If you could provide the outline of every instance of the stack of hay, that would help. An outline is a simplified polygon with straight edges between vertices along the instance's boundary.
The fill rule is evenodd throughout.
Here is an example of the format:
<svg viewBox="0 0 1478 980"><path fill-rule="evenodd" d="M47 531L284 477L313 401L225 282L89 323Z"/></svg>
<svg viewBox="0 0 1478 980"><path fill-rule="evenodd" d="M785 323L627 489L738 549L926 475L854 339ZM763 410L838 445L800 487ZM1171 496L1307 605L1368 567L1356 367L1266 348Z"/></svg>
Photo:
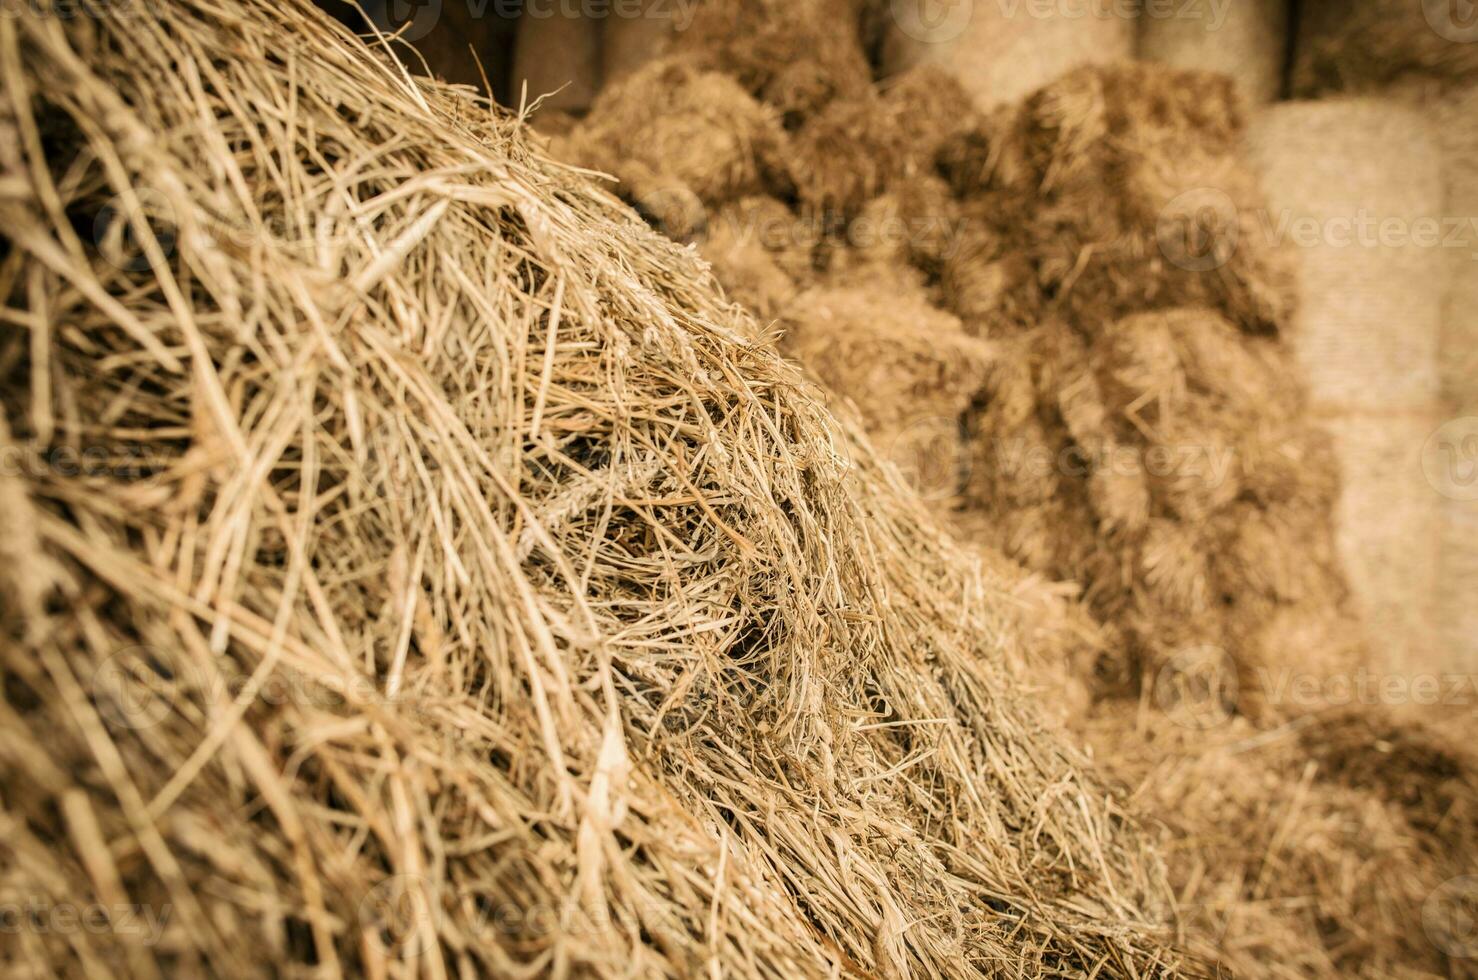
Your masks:
<svg viewBox="0 0 1478 980"><path fill-rule="evenodd" d="M105 909L106 928L19 930L0 950L7 974L322 976L951 974L959 971L1194 976L1165 940L1168 903L1154 854L1074 752L1041 725L1010 665L1043 630L1019 623L1021 580L971 559L942 536L850 425L836 421L746 314L719 298L694 256L651 233L579 174L542 157L512 122L462 91L413 80L302 2L160 0L89 20L36 11L0 18L0 219L10 236L0 274L0 449L0 547L0 732L0 904Z"/></svg>
<svg viewBox="0 0 1478 980"><path fill-rule="evenodd" d="M1341 99L1341 95L1380 97L1394 116L1397 102L1424 116L1430 128L1426 138L1438 142L1442 166L1440 202L1425 218L1440 221L1435 240L1425 243L1427 281L1446 277L1436 369L1440 383L1440 415L1430 427L1427 448L1406 446L1404 468L1433 507L1440 507L1439 619L1446 656L1451 667L1468 670L1478 663L1478 609L1471 597L1478 580L1478 373L1478 23L1465 17L1463 3L1427 2L1416 4L1387 0L1342 0L1311 8L1304 17L1297 43L1293 80L1295 94L1327 100L1298 112L1337 115L1342 105L1369 104Z"/></svg>
<svg viewBox="0 0 1478 980"><path fill-rule="evenodd" d="M1175 886L1191 900L1190 928L1215 935L1227 964L1257 974L1269 953L1317 975L1383 975L1401 967L1449 970L1453 948L1422 941L1422 896L1467 866L1477 764L1449 734L1371 710L1368 725L1435 747L1446 763L1421 777L1409 805L1339 775L1361 766L1381 771L1392 739L1371 731L1345 740L1341 767L1319 750L1346 722L1320 713L1369 658L1349 604L1333 541L1337 464L1328 442L1311 423L1290 343L1296 281L1288 258L1268 243L1257 182L1240 159L1241 114L1227 79L1144 66L1082 71L984 119L973 112L966 92L930 67L834 98L818 112L785 112L754 79L727 75L743 92L729 111L678 111L652 123L725 147L756 145L748 134L763 130L765 153L713 155L739 184L678 172L663 155L642 152L658 134L620 144L613 162L634 157L694 206L690 232L726 287L784 334L781 344L854 407L877 436L905 446L895 461L916 472L973 546L1008 552L1045 577L1076 578L1098 623L1079 617L1075 645L1051 650L1097 689L1101 704L1083 732L1153 811L1169 807L1190 772L1208 781L1167 830ZM565 149L594 166L644 104L637 87L609 89ZM928 467L915 465L907 426L927 420L937 449ZM1368 867L1373 840L1402 842ZM1453 831L1439 848L1423 833L1434 824ZM716 90L722 69L691 75ZM874 232L888 220L906 233L893 239ZM1150 721L1141 714L1141 690L1154 706Z"/></svg>

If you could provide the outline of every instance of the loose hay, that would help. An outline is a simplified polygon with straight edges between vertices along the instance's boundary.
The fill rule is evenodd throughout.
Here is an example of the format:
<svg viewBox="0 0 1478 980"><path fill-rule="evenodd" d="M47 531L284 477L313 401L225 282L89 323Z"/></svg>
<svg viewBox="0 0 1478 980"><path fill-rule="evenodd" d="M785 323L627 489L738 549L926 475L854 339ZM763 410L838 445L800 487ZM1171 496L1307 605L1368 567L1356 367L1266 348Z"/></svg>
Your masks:
<svg viewBox="0 0 1478 980"><path fill-rule="evenodd" d="M1086 728L1096 755L1135 788L1134 802L1165 822L1162 840L1189 925L1218 937L1217 950L1224 964L1237 976L1309 977L1466 976L1462 943L1442 945L1431 930L1429 900L1447 881L1470 872L1476 768L1471 754L1449 735L1411 720L1397 720L1375 705L1333 712L1276 732L1259 732L1239 720L1213 732L1180 726L1154 711L1106 706Z"/></svg>
<svg viewBox="0 0 1478 980"><path fill-rule="evenodd" d="M0 481L4 552L0 887L7 901L127 903L172 911L158 946L107 933L28 932L5 950L7 970L136 975L733 975L1196 974L1164 941L1165 900L1154 856L1072 752L1039 725L1010 669L1025 639L1008 583L940 537L871 453L735 310L709 290L699 262L643 229L580 174L543 159L512 122L462 91L413 80L303 3L159 1L88 20L30 11L0 18L0 220L10 237L0 268L0 388L6 456L33 462Z"/></svg>

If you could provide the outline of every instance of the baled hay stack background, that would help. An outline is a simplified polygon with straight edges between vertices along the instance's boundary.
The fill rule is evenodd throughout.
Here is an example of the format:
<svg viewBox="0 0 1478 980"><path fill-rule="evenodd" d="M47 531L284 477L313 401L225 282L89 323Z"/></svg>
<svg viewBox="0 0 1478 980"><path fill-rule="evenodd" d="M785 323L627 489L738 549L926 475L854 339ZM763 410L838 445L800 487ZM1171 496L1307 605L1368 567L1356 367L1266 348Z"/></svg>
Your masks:
<svg viewBox="0 0 1478 980"><path fill-rule="evenodd" d="M943 270L943 294L972 333L998 343L1002 351L970 421L977 454L968 491L1004 549L1034 569L1080 582L1098 617L1124 630L1130 660L1121 679L1130 685L1191 649L1216 647L1238 667L1243 710L1257 710L1257 668L1290 662L1319 673L1353 664L1354 646L1338 623L1344 587L1334 562L1329 514L1335 483L1327 446L1301 419L1304 398L1279 331L1293 305L1289 270L1256 234L1257 187L1236 152L1240 124L1229 82L1216 76L1138 65L1075 72L942 151L968 235Z"/></svg>
<svg viewBox="0 0 1478 980"><path fill-rule="evenodd" d="M1264 237L1285 231L1298 267L1301 303L1293 343L1309 386L1313 416L1334 438L1343 481L1338 520L1340 552L1374 646L1390 669L1428 668L1446 661L1437 630L1439 496L1422 476L1421 447L1442 419L1437 370L1446 267L1440 250L1417 236L1421 223L1435 220L1442 208L1440 149L1424 118L1397 103L1372 98L1286 103L1261 113L1249 135L1249 152L1261 173L1270 206Z"/></svg>
<svg viewBox="0 0 1478 980"><path fill-rule="evenodd" d="M3 900L129 904L171 913L157 946L111 932L24 932L5 965L61 973L428 976L529 973L688 975L719 968L738 975L1185 972L1159 938L1165 906L1154 857L1071 751L1038 724L1007 664L1022 655L1015 587L941 538L850 429L835 422L744 313L718 299L691 255L655 237L578 174L537 156L509 121L463 92L412 80L303 3L214 6L179 0L94 18L0 17L6 96L0 120L0 218L12 238L1 274L6 457L31 461L0 485L4 527ZM66 452L88 466L47 465Z"/></svg>
<svg viewBox="0 0 1478 980"><path fill-rule="evenodd" d="M1029 649L1046 703L1088 737L1105 765L1134 789L1145 810L1167 819L1163 839L1191 934L1215 940L1221 960L1239 973L1334 976L1449 971L1457 964L1420 934L1423 898L1469 865L1473 849L1457 831L1439 847L1413 829L1438 823L1471 828L1472 762L1456 747L1462 735L1427 734L1375 707L1368 712L1386 733L1339 737L1346 762L1335 768L1321 750L1319 710L1332 700L1321 682L1312 699L1292 698L1279 684L1351 678L1368 654L1350 616L1331 538L1337 467L1329 445L1300 418L1306 398L1285 332L1295 308L1292 268L1261 232L1265 202L1240 154L1240 112L1224 80L1151 67L1080 73L983 123L950 96L923 103L912 123L935 137L906 166L881 168L852 193L805 201L764 196L717 206L697 244L726 286L784 333L781 341L885 439L918 405L922 389L939 396L924 467L905 438L891 455L1007 580L1045 632ZM1406 795L1417 802L1398 814L1378 787L1340 783L1334 771L1385 770L1386 746L1407 737L1435 739L1452 765L1421 768ZM1022 577L994 547L1005 526L1018 547L1032 539L1088 557L1048 569L1083 574L1100 624L1072 599L1075 588ZM1211 449L1232 464L1221 481L1175 467L1149 481L1143 497L1155 533L1129 531L1098 517L1137 497L1118 488L1146 477L1156 450L1200 452L1192 465L1206 468ZM1125 636L1158 643L1164 669L1145 676L1148 717L1131 683L1110 699L1095 663L1124 679ZM791 170L816 169L828 158L858 161L880 144L868 124L830 126L829 154L809 154ZM1139 472L1056 472L1053 452L1125 449ZM1177 650L1158 638L1185 638L1183 602L1209 599L1218 646ZM1263 731L1236 715L1226 672L1229 651L1239 657L1249 710L1276 694L1261 713L1267 722L1294 721ZM1047 449L1047 477L1010 480L994 468L1003 459L1036 464L1028 449ZM1054 525L1027 519L1042 505L1078 515ZM1081 699L1083 680L1097 681L1100 703L1091 714ZM895 220L902 236L875 235L879 218ZM782 144L795 162L803 142L795 132ZM880 105L887 87L849 103ZM969 396L977 407L950 417Z"/></svg>
<svg viewBox="0 0 1478 980"><path fill-rule="evenodd" d="M1251 107L1276 100L1282 90L1287 55L1291 0L1238 0L1224 4L1182 4L1142 12L1138 22L1137 55L1142 59L1182 68L1220 72L1231 77L1244 104Z"/></svg>
<svg viewBox="0 0 1478 980"><path fill-rule="evenodd" d="M1307 19L1299 36L1294 80L1299 93L1308 96L1354 93L1391 98L1425 113L1440 144L1444 186L1442 256L1448 268L1438 367L1445 413L1450 420L1478 417L1478 165L1478 25L1463 18L1463 6L1438 2L1402 4L1386 0L1343 0ZM1470 599L1478 579L1478 503L1465 499L1441 500L1440 627L1442 643L1452 663L1466 668L1478 662L1478 606ZM1476 460L1463 436L1475 428L1472 422L1460 424L1453 443L1463 477Z"/></svg>
<svg viewBox="0 0 1478 980"><path fill-rule="evenodd" d="M934 64L954 74L983 112L1020 99L1079 66L1114 64L1134 57L1135 19L1124 14L1131 6L1096 0L1070 8L1059 4L960 3L949 0L921 0L915 3L893 3L888 6L893 15L882 43L882 67L890 75L918 65Z"/></svg>

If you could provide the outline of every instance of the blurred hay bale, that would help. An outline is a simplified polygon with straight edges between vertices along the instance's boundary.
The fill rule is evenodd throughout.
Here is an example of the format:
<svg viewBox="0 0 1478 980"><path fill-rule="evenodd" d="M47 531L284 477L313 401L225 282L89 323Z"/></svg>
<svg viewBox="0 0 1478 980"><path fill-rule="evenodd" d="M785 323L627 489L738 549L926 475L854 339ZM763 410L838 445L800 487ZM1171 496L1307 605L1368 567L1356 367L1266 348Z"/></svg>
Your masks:
<svg viewBox="0 0 1478 980"><path fill-rule="evenodd" d="M1268 331L1286 318L1293 307L1291 269L1261 229L1260 195L1253 176L1237 157L1242 120L1229 80L1219 76L1141 64L1111 69L1081 69L951 142L941 152L941 166L964 204L967 224L999 259L1026 254L1033 256L1036 283L1052 307L1079 322L1111 320L1130 313L1187 306L1218 308L1246 330ZM989 319L967 325L986 334L993 329Z"/></svg>
<svg viewBox="0 0 1478 980"><path fill-rule="evenodd" d="M155 945L110 931L31 931L0 949L5 968L62 975L695 975L941 974L1008 963L1032 972L1206 975L1169 942L1169 901L1158 860L1077 754L1043 725L1015 674L1023 645L1018 602L993 571L949 542L855 428L826 413L814 388L714 291L701 260L653 234L579 172L546 160L514 121L459 90L406 78L306 2L200 5L156 2L149 18L59 18L34 11L0 19L9 97L0 108L0 219L10 237L0 342L0 450L27 463L0 482L4 542L32 585L0 591L0 786L5 802L0 899L170 910Z"/></svg>
<svg viewBox="0 0 1478 980"><path fill-rule="evenodd" d="M1306 719L1288 729L1262 734L1237 719L1212 732L1185 727L1132 705L1102 706L1086 728L1095 755L1132 788L1135 809L1163 819L1169 865L1188 927L1217 938L1216 954L1235 975L1294 977L1370 977L1455 975L1464 970L1461 944L1439 944L1426 910L1447 881L1467 873L1477 770L1471 752L1445 732L1370 705Z"/></svg>
<svg viewBox="0 0 1478 980"><path fill-rule="evenodd" d="M893 18L883 42L882 68L889 75L923 64L936 65L955 75L983 112L1022 98L1079 67L1130 61L1134 53L1134 19L1124 15L1124 5L1093 3L1069 12L1059 5L978 3L951 3L947 0L925 0L917 4L892 3Z"/></svg>
<svg viewBox="0 0 1478 980"><path fill-rule="evenodd" d="M1436 632L1439 498L1422 477L1419 454L1440 417L1437 367L1446 267L1437 226L1443 195L1438 144L1423 117L1397 103L1370 98L1274 106L1256 119L1248 140L1270 198L1270 224L1286 228L1298 260L1301 304L1293 339L1300 365L1308 377L1313 411L1335 436L1344 478L1339 527L1340 545L1353 586L1372 629L1375 644L1392 665L1419 665L1440 657Z"/></svg>
<svg viewBox="0 0 1478 980"><path fill-rule="evenodd" d="M754 96L779 111L788 129L795 129L835 99L857 97L871 88L872 72L861 46L859 0L704 0L696 9L690 24L672 35L671 51L696 57L707 67L731 75Z"/></svg>
<svg viewBox="0 0 1478 980"><path fill-rule="evenodd" d="M666 53L675 27L679 6L666 0L641 0L636 6L628 1L613 8L603 24L601 35L602 85L618 81Z"/></svg>
<svg viewBox="0 0 1478 980"><path fill-rule="evenodd" d="M1172 6L1167 12L1143 11L1138 21L1138 57L1180 68L1219 72L1230 77L1245 106L1254 106L1276 100L1283 88L1283 79L1290 43L1290 0L1241 0L1221 5Z"/></svg>
<svg viewBox="0 0 1478 980"><path fill-rule="evenodd" d="M691 192L704 206L718 205L740 197L787 187L786 137L774 112L756 101L729 76L699 69L689 60L674 57L653 62L601 92L584 124L571 133L562 152L582 165L609 173L631 187L630 196L639 198L643 187L655 179L674 182ZM686 226L696 224L685 205L678 207Z"/></svg>
<svg viewBox="0 0 1478 980"><path fill-rule="evenodd" d="M1293 62L1292 86L1295 96L1310 97L1329 91L1371 91L1402 78L1417 76L1442 84L1464 87L1478 80L1478 24L1464 17L1463 5L1442 0L1327 0L1300 6Z"/></svg>
<svg viewBox="0 0 1478 980"><path fill-rule="evenodd" d="M732 297L753 312L763 324L777 319L796 296L799 289L813 278L810 253L816 242L807 238L807 229L782 203L770 197L749 197L726 205L708 222L705 235L700 244L700 252L712 265L714 275Z"/></svg>
<svg viewBox="0 0 1478 980"><path fill-rule="evenodd" d="M549 109L577 112L587 111L601 86L601 21L578 12L572 13L560 4L528 5L518 19L512 75L512 89L515 94L526 90L529 102L542 96L544 106Z"/></svg>
<svg viewBox="0 0 1478 980"><path fill-rule="evenodd" d="M940 272L940 295L972 334L993 340L999 351L967 422L974 449L966 505L988 515L989 543L1045 575L1078 581L1095 616L1123 633L1118 662L1098 663L1099 694L1129 694L1184 655L1211 648L1232 663L1238 682L1232 708L1257 717L1269 710L1256 677L1269 663L1300 663L1315 671L1339 670L1361 655L1360 641L1336 625L1346 595L1333 544L1330 516L1338 483L1326 441L1302 421L1305 403L1291 353L1279 336L1293 309L1293 278L1285 257L1260 231L1263 198L1239 154L1242 121L1229 82L1218 76L1141 65L1111 69L1083 68L955 138L941 151L940 164L958 200L961 228Z"/></svg>
<svg viewBox="0 0 1478 980"><path fill-rule="evenodd" d="M845 218L855 214L865 203L889 188L896 188L932 173L934 159L941 146L971 125L973 114L968 96L953 77L930 65L907 72L879 94L870 89L858 97L835 99L798 128L791 141L792 170L801 202L814 210Z"/></svg>

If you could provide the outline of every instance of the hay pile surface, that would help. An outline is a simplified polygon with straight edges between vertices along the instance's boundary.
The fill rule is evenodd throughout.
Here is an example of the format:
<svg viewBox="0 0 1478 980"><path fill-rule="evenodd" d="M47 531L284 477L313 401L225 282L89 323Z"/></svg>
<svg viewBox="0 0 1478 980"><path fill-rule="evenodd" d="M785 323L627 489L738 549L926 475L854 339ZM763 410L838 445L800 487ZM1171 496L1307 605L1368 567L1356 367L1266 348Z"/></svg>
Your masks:
<svg viewBox="0 0 1478 980"><path fill-rule="evenodd" d="M157 1L94 19L55 16L48 4L0 21L0 222L8 236L0 267L0 440L14 467L1 480L0 900L152 909L167 919L153 944L123 931L27 931L4 946L4 972L142 976L799 975L1195 974L1167 943L1169 902L1155 855L1075 752L1042 724L1010 667L1045 630L1021 575L970 557L937 531L892 470L713 285L694 254L659 238L579 173L540 156L517 125L465 91L413 79L303 3ZM804 104L805 79L755 76L779 107Z"/></svg>
<svg viewBox="0 0 1478 980"><path fill-rule="evenodd" d="M1470 867L1475 761L1461 747L1463 724L1431 730L1375 705L1345 728L1329 680L1351 680L1369 659L1332 541L1338 471L1326 438L1311 424L1287 333L1296 304L1293 271L1258 224L1264 201L1241 155L1242 111L1226 78L1149 66L1082 70L989 117L951 110L955 96L921 104L910 123L932 139L899 168L861 168L859 161L885 158L860 106L883 106L888 86L831 103L825 140L805 140L806 124L786 130L792 183L740 201L704 200L708 231L696 243L726 287L782 333L781 342L881 439L891 462L946 512L962 542L1022 583L1072 579L1057 591L1056 627L1029 659L1043 688L1147 813L1164 819L1163 843L1192 941L1209 943L1233 972L1262 976L1276 962L1287 976L1430 975L1462 969L1462 944L1440 944L1422 930L1423 900ZM1435 746L1446 764L1418 769L1406 804L1343 773L1385 771L1388 746L1405 739ZM898 425L922 412L937 420L924 464ZM1313 683L1313 695L1293 698L1281 684L1294 676ZM901 237L869 235L880 217L898 221ZM829 159L847 162L835 179L821 172ZM1078 700L1086 686L1098 702L1090 714ZM1435 824L1453 832L1439 842L1423 830Z"/></svg>

